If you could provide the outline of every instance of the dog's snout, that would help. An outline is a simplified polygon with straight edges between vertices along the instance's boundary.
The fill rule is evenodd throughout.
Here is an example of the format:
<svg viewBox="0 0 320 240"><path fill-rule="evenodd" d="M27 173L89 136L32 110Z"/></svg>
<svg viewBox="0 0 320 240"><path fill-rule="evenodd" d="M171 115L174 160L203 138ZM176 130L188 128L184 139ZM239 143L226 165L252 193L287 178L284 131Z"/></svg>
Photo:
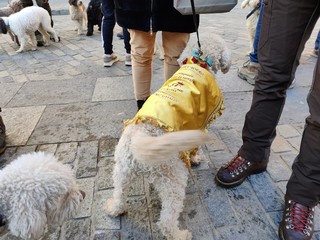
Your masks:
<svg viewBox="0 0 320 240"><path fill-rule="evenodd" d="M84 191L80 190L81 196L82 194L82 196L84 200L86 195Z"/></svg>

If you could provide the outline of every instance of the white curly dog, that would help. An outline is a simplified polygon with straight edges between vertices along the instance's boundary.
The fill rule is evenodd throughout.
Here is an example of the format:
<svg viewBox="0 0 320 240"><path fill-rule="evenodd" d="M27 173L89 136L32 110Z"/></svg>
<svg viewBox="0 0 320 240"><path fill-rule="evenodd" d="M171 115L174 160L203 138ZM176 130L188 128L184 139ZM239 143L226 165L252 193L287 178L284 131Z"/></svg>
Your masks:
<svg viewBox="0 0 320 240"><path fill-rule="evenodd" d="M44 8L36 6L31 6L22 9L22 10L16 13L12 14L8 17L4 17L0 18L0 32L5 34L9 31L15 34L18 38L20 42L20 48L15 52L21 52L26 50L30 37L31 41L31 50L36 50L37 42L35 34L34 32L38 30L44 37L46 47L50 44L50 35L47 33L50 33L56 42L59 42L60 40L54 29L51 26L51 21L49 13Z"/></svg>
<svg viewBox="0 0 320 240"><path fill-rule="evenodd" d="M65 221L73 217L81 202L85 198L85 193L78 188L72 171L70 167L61 163L51 154L40 152L34 152L19 156L4 168L0 172L0 213L4 216L7 223L6 227L12 235L25 239L38 239L44 235L46 226L50 229L60 226Z"/></svg>
<svg viewBox="0 0 320 240"><path fill-rule="evenodd" d="M183 65L155 94L151 95L133 119L126 122L124 131L115 150L115 165L113 173L114 190L112 198L108 199L104 207L110 216L117 216L127 211L127 197L129 186L134 176L143 175L149 183L152 183L159 194L162 204L158 225L163 235L169 240L189 240L193 237L191 231L179 229L178 222L179 215L183 210L183 205L189 172L188 159L196 165L200 159L189 150L211 141L209 135L204 132L206 125L212 123L207 118L214 120L221 109L221 105L213 107L215 101L221 100L213 89L217 90L212 71L216 73L219 69L227 73L231 64L230 53L222 39L212 35L204 39L203 58L209 61L197 60L191 56L191 51L195 49L196 44L189 44L179 59ZM160 106L157 117L149 113L156 111L157 105ZM189 106L179 108L181 98L184 106ZM186 103L186 99L191 100L191 106ZM210 110L205 107L198 109L199 105L212 108ZM190 124L188 127L178 127ZM202 103L208 100L209 104ZM172 125L166 124L171 121ZM197 91L201 88L202 92Z"/></svg>

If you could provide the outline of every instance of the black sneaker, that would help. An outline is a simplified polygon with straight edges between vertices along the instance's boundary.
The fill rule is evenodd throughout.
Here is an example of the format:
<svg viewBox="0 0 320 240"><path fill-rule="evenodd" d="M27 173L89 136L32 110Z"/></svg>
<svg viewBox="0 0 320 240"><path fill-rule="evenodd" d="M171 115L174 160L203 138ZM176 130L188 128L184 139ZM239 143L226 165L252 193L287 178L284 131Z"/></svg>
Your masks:
<svg viewBox="0 0 320 240"><path fill-rule="evenodd" d="M5 150L6 149L5 134L6 131L5 126L3 122L1 115L0 117L0 154L2 154ZM1 113L1 109L0 107L0 111Z"/></svg>
<svg viewBox="0 0 320 240"><path fill-rule="evenodd" d="M279 238L282 240L311 240L314 230L314 207L309 207L298 203L291 200L287 197L285 197L285 209L283 215L283 219L279 227Z"/></svg>

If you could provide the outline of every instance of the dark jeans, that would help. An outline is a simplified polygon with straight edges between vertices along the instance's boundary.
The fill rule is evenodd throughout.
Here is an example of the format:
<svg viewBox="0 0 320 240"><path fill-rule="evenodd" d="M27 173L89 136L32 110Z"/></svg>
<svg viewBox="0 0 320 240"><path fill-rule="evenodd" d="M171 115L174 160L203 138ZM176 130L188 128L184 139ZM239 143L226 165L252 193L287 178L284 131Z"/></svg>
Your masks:
<svg viewBox="0 0 320 240"><path fill-rule="evenodd" d="M113 43L112 45L113 39L113 32L116 21L114 11L115 7L114 2L114 0L102 0L102 11L103 15L102 24L102 30L101 34L103 43L104 53L107 54L112 54L113 52ZM126 53L130 53L131 52L130 39L130 35L127 29L123 28L124 42Z"/></svg>
<svg viewBox="0 0 320 240"><path fill-rule="evenodd" d="M286 97L286 90L290 85L299 62L300 57L306 42L310 36L315 25L319 17L320 9L320 0L266 0L264 10L258 49L259 53L259 60L261 67L254 87L252 104L250 109L246 116L242 134L243 138L243 144L239 151L240 155L250 161L254 161L269 160L270 146L276 135L276 128L284 106ZM306 120L306 126L303 135L300 151L292 167L293 173L287 185L287 194L294 200L306 205L314 205L319 202L320 192L320 77L319 60L316 67L312 86L307 99L310 111L310 115Z"/></svg>
<svg viewBox="0 0 320 240"><path fill-rule="evenodd" d="M263 13L265 2L264 4L264 0L261 1L260 12L257 23L255 35L253 45L253 52L250 53L249 56L251 62L252 62L258 63L258 47L260 35L262 20Z"/></svg>

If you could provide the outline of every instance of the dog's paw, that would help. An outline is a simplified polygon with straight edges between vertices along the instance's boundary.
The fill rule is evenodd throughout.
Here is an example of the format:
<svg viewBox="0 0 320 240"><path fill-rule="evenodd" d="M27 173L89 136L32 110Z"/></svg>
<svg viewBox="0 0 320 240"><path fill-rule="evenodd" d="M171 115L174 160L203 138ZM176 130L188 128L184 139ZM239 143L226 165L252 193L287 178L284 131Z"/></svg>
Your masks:
<svg viewBox="0 0 320 240"><path fill-rule="evenodd" d="M16 52L16 53L20 53L23 52L23 49L19 48Z"/></svg>
<svg viewBox="0 0 320 240"><path fill-rule="evenodd" d="M107 211L108 214L112 216L118 216L125 213L126 211L126 206L125 206L119 202L120 203L116 203L113 198L109 198L106 202L103 208Z"/></svg>

